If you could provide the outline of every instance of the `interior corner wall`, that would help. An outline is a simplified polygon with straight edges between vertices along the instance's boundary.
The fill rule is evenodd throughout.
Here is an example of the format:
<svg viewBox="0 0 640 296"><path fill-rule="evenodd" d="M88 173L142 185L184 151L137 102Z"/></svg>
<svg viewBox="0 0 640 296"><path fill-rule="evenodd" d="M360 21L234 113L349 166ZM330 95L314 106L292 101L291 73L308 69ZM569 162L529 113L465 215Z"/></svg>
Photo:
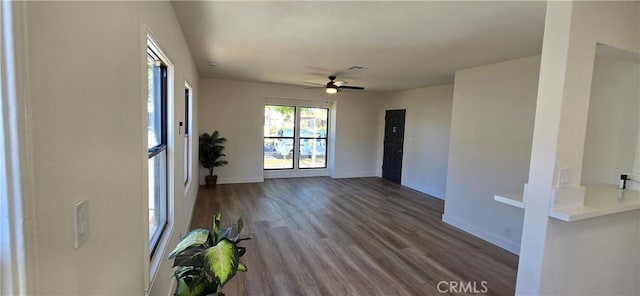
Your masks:
<svg viewBox="0 0 640 296"><path fill-rule="evenodd" d="M444 221L514 253L519 253L523 219L523 210L494 201L494 195L499 193L522 192L528 176L536 101L540 56L533 56L464 70L456 72L453 97L453 106L449 152Z"/></svg>
<svg viewBox="0 0 640 296"><path fill-rule="evenodd" d="M376 165L378 138L377 130L379 105L381 96L375 92L343 91L335 95L328 95L320 89L304 89L303 87L277 84L213 79L200 79L200 101L199 116L201 133L217 130L228 139L225 150L229 164L215 169L221 183L263 182L263 140L264 106L266 98L304 99L334 101L334 113L335 127L329 127L332 132L335 128L335 134L329 136L333 143L329 143L330 150L329 163L333 163L334 167L329 167L330 176L337 178L375 176L377 172ZM207 173L202 167L200 173L201 183Z"/></svg>
<svg viewBox="0 0 640 296"><path fill-rule="evenodd" d="M145 172L147 168L146 131L146 102L145 55L146 37L143 32L143 23L148 26L162 50L174 65L174 119L175 143L168 148L174 159L175 172L173 228L164 231L169 234L168 248L175 245L188 226L198 184L194 181L186 191L184 187L181 135L177 134L178 121L183 121L184 83L186 79L196 89L198 85L197 72L177 19L169 2L33 2L29 1L26 13L29 72L29 156L33 169L32 177L37 269L38 295L144 295L150 284L146 276L149 259L144 250L148 248L147 201ZM78 248L74 248L74 223L73 204L84 198L89 199L89 238ZM171 261L166 259L166 250L159 249L155 253L162 258L150 294L167 296L172 276ZM194 108L197 108L197 91L194 95Z"/></svg>
<svg viewBox="0 0 640 296"><path fill-rule="evenodd" d="M636 62L597 53L595 59L589 104L582 173L582 184L613 184L617 185L621 174L626 174L633 171L637 140L633 135L638 135L639 125L640 91L639 87L640 75L640 65Z"/></svg>
<svg viewBox="0 0 640 296"><path fill-rule="evenodd" d="M386 110L401 109L406 109L404 146L403 150L402 185L441 199L445 199L449 146L449 140L453 95L453 85L444 85L410 90L385 93L379 117L382 122L379 126L379 137L384 138L384 118ZM383 157L383 143L381 140L378 145L379 149L377 158L379 171Z"/></svg>

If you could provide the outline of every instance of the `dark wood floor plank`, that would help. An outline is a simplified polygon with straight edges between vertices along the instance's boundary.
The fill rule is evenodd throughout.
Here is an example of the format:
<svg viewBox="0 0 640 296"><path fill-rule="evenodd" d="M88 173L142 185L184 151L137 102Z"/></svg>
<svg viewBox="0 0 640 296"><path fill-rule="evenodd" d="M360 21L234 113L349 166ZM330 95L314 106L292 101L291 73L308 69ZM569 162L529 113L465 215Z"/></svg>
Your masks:
<svg viewBox="0 0 640 296"><path fill-rule="evenodd" d="M214 189L200 188L190 228L210 228L216 211L223 211L222 225L233 224L239 215L246 221L244 234L253 238L241 243L247 247L247 253L241 260L250 271L239 274L222 289L228 296L241 295L437 295L439 281L467 281L487 282L489 295L514 295L518 257L440 221L445 206L443 201L379 178L334 179L326 177L313 178L270 179L260 183L219 185Z"/></svg>

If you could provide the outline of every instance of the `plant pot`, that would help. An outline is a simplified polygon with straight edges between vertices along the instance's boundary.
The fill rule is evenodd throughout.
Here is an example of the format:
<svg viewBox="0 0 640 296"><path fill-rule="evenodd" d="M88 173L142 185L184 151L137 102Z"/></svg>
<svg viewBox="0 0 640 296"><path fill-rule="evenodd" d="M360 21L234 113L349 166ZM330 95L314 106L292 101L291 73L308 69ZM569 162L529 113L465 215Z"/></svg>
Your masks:
<svg viewBox="0 0 640 296"><path fill-rule="evenodd" d="M217 180L218 176L216 175L210 175L205 177L206 185L207 188L215 188L217 183Z"/></svg>

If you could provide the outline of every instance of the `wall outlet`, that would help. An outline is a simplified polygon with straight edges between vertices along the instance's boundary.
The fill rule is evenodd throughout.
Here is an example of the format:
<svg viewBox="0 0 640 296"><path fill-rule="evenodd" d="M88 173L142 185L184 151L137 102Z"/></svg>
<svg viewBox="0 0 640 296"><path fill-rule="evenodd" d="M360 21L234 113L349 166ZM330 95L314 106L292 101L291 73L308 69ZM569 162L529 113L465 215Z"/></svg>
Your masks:
<svg viewBox="0 0 640 296"><path fill-rule="evenodd" d="M558 181L558 186L561 187L566 187L569 185L571 173L571 169L567 168L564 168L559 170Z"/></svg>
<svg viewBox="0 0 640 296"><path fill-rule="evenodd" d="M89 204L88 199L84 199L74 205L75 239L75 248L79 248L88 238L89 234Z"/></svg>
<svg viewBox="0 0 640 296"><path fill-rule="evenodd" d="M512 231L510 227L506 227L506 225L503 230L503 233L506 238L510 238L512 234Z"/></svg>

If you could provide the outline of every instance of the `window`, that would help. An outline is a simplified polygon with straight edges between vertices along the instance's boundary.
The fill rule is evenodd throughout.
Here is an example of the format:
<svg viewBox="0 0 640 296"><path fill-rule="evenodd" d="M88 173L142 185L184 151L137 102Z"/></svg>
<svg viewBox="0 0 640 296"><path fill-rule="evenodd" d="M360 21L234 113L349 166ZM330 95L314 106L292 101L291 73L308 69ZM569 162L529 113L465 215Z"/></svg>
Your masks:
<svg viewBox="0 0 640 296"><path fill-rule="evenodd" d="M167 162L167 128L168 116L167 112L168 96L168 89L167 66L152 47L148 47L147 54L148 98L147 97L148 120L148 190L149 197L148 199L149 211L149 246L152 257L160 238L167 224L168 216L167 206L168 202L167 177L168 179Z"/></svg>
<svg viewBox="0 0 640 296"><path fill-rule="evenodd" d="M187 84L185 84L185 105L184 124L183 128L184 132L184 183L186 187L189 182L191 178L192 160L191 156L192 146L191 123L192 119L192 100L191 87Z"/></svg>
<svg viewBox="0 0 640 296"><path fill-rule="evenodd" d="M292 106L265 105L265 112L264 139L264 169L294 169L294 156L295 152L294 148L295 136L295 118L296 108Z"/></svg>
<svg viewBox="0 0 640 296"><path fill-rule="evenodd" d="M326 168L327 131L328 113L329 109L325 108L300 107L300 113L299 124L300 128L299 141L299 148L300 154L298 167L302 169L311 168Z"/></svg>
<svg viewBox="0 0 640 296"><path fill-rule="evenodd" d="M263 157L264 155L264 170L291 169L314 169L327 167L327 160L328 120L329 112L328 108L294 106L278 105L265 105L264 138Z"/></svg>

